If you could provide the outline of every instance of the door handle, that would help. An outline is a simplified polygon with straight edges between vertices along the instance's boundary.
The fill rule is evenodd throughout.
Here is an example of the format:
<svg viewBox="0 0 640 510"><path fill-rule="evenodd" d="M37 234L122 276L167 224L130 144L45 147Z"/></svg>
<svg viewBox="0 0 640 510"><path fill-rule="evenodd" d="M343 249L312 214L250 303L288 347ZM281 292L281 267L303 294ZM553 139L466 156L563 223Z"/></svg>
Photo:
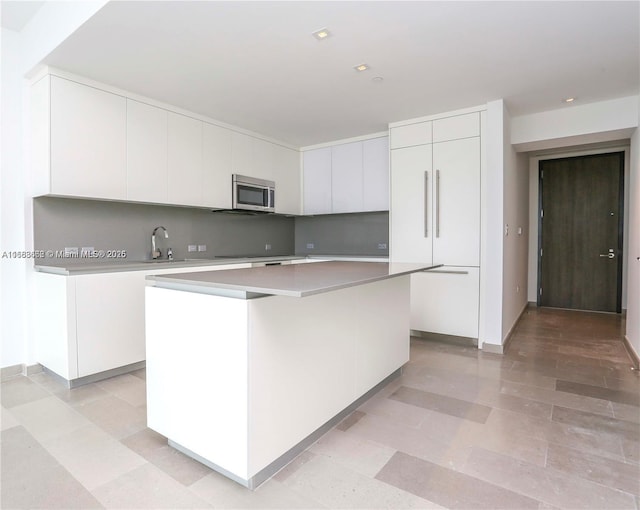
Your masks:
<svg viewBox="0 0 640 510"><path fill-rule="evenodd" d="M436 169L436 202L435 206L436 224L436 238L439 238L440 230L440 171Z"/></svg>
<svg viewBox="0 0 640 510"><path fill-rule="evenodd" d="M424 238L428 237L428 180L428 171L425 171L424 174Z"/></svg>
<svg viewBox="0 0 640 510"><path fill-rule="evenodd" d="M607 258L612 259L615 257L615 254L611 252L607 254L599 254L599 257L603 258Z"/></svg>

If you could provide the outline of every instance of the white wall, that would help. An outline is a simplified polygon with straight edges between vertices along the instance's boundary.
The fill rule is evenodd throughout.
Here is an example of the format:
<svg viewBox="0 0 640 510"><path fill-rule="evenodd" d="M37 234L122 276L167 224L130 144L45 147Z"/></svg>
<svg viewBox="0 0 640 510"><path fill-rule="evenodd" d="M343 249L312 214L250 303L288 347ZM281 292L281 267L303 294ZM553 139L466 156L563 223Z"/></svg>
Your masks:
<svg viewBox="0 0 640 510"><path fill-rule="evenodd" d="M18 34L3 28L1 34L2 42L1 103L0 110L2 134L1 143L1 157L2 171L0 185L1 220L0 227L0 251L25 250L24 178L22 148L23 119L22 112L22 79L19 72L21 60L20 39ZM27 302L26 291L27 265L23 259L1 258L0 265L1 297L0 296L1 315L0 330L2 366L7 366L23 362L26 356L25 333Z"/></svg>
<svg viewBox="0 0 640 510"><path fill-rule="evenodd" d="M504 117L504 216L503 281L502 341L506 340L527 304L528 261L529 209L529 179L528 158L523 153L517 153L510 143L510 115L505 108Z"/></svg>
<svg viewBox="0 0 640 510"><path fill-rule="evenodd" d="M631 159L630 163L629 198L630 207L628 224L629 224L628 277L627 310L626 337L636 354L640 354L640 128L637 128L631 139ZM637 120L640 127L640 113Z"/></svg>
<svg viewBox="0 0 640 510"><path fill-rule="evenodd" d="M582 105L571 104L559 109L512 118L511 137L511 142L518 152L564 147L600 142L619 140L629 138L638 124L638 96L623 98Z"/></svg>
<svg viewBox="0 0 640 510"><path fill-rule="evenodd" d="M27 125L28 113L28 83L26 79L44 57L97 11L106 4L106 0L76 2L46 2L19 34L2 28L2 82L1 113L2 117L1 150L1 196L0 251L23 251L32 249L32 203L29 182ZM30 324L30 284L33 263L4 258L0 260L0 276L1 288L0 315L2 319L0 329L0 367L6 367L21 363L32 364L35 360Z"/></svg>
<svg viewBox="0 0 640 510"><path fill-rule="evenodd" d="M481 238L480 307L479 336L479 348L491 348L484 345L501 346L503 338L502 332L503 284L503 238L502 234L504 190L504 157L505 137L508 133L504 127L505 108L503 99L487 103L486 120L486 160L481 178L482 193L481 210L481 227L483 234Z"/></svg>

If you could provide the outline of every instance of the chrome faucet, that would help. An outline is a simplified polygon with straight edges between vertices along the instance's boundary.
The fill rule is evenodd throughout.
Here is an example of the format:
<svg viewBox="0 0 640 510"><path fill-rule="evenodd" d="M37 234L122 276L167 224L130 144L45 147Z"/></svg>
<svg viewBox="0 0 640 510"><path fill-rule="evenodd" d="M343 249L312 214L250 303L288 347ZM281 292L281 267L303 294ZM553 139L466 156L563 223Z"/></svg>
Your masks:
<svg viewBox="0 0 640 510"><path fill-rule="evenodd" d="M161 257L161 252L156 246L156 232L160 229L164 230L164 235L165 239L168 239L168 233L165 227L161 226L157 226L153 231L151 238L152 252L151 251L152 259L157 259Z"/></svg>

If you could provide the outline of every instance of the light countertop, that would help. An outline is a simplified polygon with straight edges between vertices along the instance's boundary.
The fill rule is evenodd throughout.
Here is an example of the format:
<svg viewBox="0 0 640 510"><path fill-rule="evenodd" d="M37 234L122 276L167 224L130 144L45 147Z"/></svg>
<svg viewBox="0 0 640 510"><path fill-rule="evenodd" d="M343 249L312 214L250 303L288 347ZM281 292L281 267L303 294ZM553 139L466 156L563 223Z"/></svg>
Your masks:
<svg viewBox="0 0 640 510"><path fill-rule="evenodd" d="M162 259L157 261L147 260L138 260L116 259L112 260L98 259L73 258L51 261L41 261L37 260L34 267L36 271L46 273L67 276L135 271L151 271L159 269L188 268L203 266L255 263L264 263L310 259L361 261L363 262L370 261L383 262L388 261L388 257L355 255L290 255L268 256L215 256L208 258L179 259L172 261Z"/></svg>
<svg viewBox="0 0 640 510"><path fill-rule="evenodd" d="M148 285L165 288L212 294L227 295L242 298L248 298L269 295L303 297L369 283L438 267L427 264L373 262L329 261L312 263L262 267L164 275L147 276Z"/></svg>
<svg viewBox="0 0 640 510"><path fill-rule="evenodd" d="M149 260L143 261L114 260L110 261L98 260L94 262L90 260L68 259L62 264L53 264L35 263L36 271L67 276L116 272L139 271L151 271L160 269L187 268L202 266L207 266L237 264L261 262L273 262L305 259L305 256L238 257L228 257L224 256L207 259L181 259L170 261L165 259L156 261Z"/></svg>

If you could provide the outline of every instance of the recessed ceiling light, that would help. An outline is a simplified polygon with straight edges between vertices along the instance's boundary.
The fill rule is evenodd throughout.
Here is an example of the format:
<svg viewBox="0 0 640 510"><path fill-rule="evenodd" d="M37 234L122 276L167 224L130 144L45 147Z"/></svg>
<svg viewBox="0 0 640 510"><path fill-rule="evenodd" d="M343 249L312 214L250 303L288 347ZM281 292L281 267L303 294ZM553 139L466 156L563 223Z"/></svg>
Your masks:
<svg viewBox="0 0 640 510"><path fill-rule="evenodd" d="M563 98L563 102L568 103L570 103L576 100L575 99L574 97L569 97L564 99Z"/></svg>
<svg viewBox="0 0 640 510"><path fill-rule="evenodd" d="M323 40L329 37L330 33L327 28L323 28L312 33L313 36L318 40Z"/></svg>
<svg viewBox="0 0 640 510"><path fill-rule="evenodd" d="M365 71L369 69L369 67L367 64L363 63L362 64L355 66L354 67L355 70L359 72L361 72Z"/></svg>

